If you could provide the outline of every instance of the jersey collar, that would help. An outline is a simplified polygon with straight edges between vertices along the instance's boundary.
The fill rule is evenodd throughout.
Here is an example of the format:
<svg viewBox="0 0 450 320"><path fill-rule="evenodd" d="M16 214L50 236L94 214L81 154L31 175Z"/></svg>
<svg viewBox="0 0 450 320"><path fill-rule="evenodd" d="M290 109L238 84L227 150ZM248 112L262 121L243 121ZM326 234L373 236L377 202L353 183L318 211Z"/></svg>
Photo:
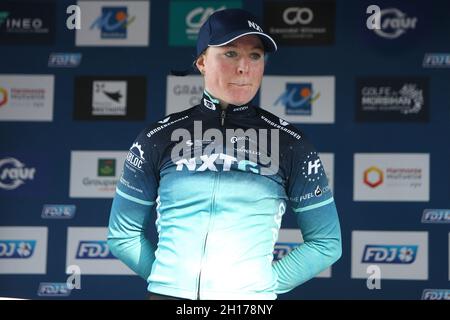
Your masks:
<svg viewBox="0 0 450 320"><path fill-rule="evenodd" d="M204 90L202 98L199 107L202 111L209 114L214 115L220 116L222 109L220 105L220 101L214 97L205 90ZM243 116L254 115L255 111L253 106L250 106L248 103L240 106L230 104L227 106L226 111L227 115L238 116Z"/></svg>

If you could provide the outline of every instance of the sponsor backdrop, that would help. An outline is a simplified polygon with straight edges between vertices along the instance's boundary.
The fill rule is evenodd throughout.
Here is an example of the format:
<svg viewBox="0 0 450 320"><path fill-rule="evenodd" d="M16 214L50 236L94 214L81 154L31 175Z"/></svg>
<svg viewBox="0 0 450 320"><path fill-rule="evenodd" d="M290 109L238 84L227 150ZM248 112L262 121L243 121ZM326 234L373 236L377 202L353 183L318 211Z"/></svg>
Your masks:
<svg viewBox="0 0 450 320"><path fill-rule="evenodd" d="M197 74L181 77L170 76L170 70L185 70L194 60L194 46L200 26L214 10L235 7L247 8L261 17L261 26L279 42L279 52L267 58L266 75L254 102L303 130L315 144L321 156L340 213L343 241L343 256L336 264L279 299L450 299L450 142L450 2L417 1L358 0L252 1L248 0L216 1L161 0L141 1L2 0L0 7L0 296L34 299L146 299L146 283L113 257L105 241L111 201L131 142L147 124L164 119L166 115L188 108L198 103L203 89L202 78ZM303 242L294 214L288 211L283 218L282 227L273 258L278 260ZM365 11L373 3L380 7L380 18ZM78 24L74 3L81 9L80 30L69 29ZM152 227L148 236L156 242L156 230Z"/></svg>

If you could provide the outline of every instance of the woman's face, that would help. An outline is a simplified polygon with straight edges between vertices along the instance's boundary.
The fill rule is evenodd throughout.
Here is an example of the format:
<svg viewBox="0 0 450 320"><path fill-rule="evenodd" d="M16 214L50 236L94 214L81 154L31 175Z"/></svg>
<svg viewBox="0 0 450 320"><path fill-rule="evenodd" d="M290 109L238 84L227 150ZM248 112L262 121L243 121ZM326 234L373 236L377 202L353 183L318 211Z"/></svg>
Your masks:
<svg viewBox="0 0 450 320"><path fill-rule="evenodd" d="M226 45L218 47L209 47L204 54L199 57L196 63L197 67L204 76L205 88L212 96L220 100L222 105L232 104L237 105L242 105L250 101L256 94L261 84L264 71L264 51L262 43L258 36L254 35L246 35L235 40Z"/></svg>

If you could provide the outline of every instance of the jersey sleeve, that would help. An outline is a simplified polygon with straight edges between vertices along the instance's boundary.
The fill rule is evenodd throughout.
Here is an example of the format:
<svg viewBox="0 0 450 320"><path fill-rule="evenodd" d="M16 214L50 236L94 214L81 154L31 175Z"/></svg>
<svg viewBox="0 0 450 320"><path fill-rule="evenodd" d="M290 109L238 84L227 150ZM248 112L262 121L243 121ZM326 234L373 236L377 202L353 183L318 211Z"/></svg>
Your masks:
<svg viewBox="0 0 450 320"><path fill-rule="evenodd" d="M145 129L133 143L130 148L125 160L122 173L116 188L116 193L113 200L110 215L108 233L108 245L114 256L115 256L143 278L147 279L151 272L152 265L155 258L154 253L154 247L148 239L147 236L151 219L150 214L157 195L158 183L157 159L158 153L145 134Z"/></svg>
<svg viewBox="0 0 450 320"><path fill-rule="evenodd" d="M297 220L304 242L279 261L272 265L278 277L277 293L285 293L312 278L333 264L341 255L341 234L337 211L331 189L320 158L312 144L304 136L292 148L292 153L290 159L290 167L287 185L287 194L293 211L297 216Z"/></svg>

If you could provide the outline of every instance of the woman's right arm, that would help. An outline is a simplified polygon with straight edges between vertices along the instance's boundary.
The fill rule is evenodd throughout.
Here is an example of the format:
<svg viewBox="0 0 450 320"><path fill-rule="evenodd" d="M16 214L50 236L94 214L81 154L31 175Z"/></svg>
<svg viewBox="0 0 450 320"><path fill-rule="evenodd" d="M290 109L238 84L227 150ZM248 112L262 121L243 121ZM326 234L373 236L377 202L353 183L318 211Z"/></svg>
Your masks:
<svg viewBox="0 0 450 320"><path fill-rule="evenodd" d="M108 245L113 255L123 262L131 269L146 280L149 276L151 272L151 268L155 258L155 248L149 240L147 236L153 207L157 195L158 183L155 161L158 153L145 134L145 129L138 137L131 147L125 161L122 174L116 188L116 193L112 204L109 221L108 238Z"/></svg>

